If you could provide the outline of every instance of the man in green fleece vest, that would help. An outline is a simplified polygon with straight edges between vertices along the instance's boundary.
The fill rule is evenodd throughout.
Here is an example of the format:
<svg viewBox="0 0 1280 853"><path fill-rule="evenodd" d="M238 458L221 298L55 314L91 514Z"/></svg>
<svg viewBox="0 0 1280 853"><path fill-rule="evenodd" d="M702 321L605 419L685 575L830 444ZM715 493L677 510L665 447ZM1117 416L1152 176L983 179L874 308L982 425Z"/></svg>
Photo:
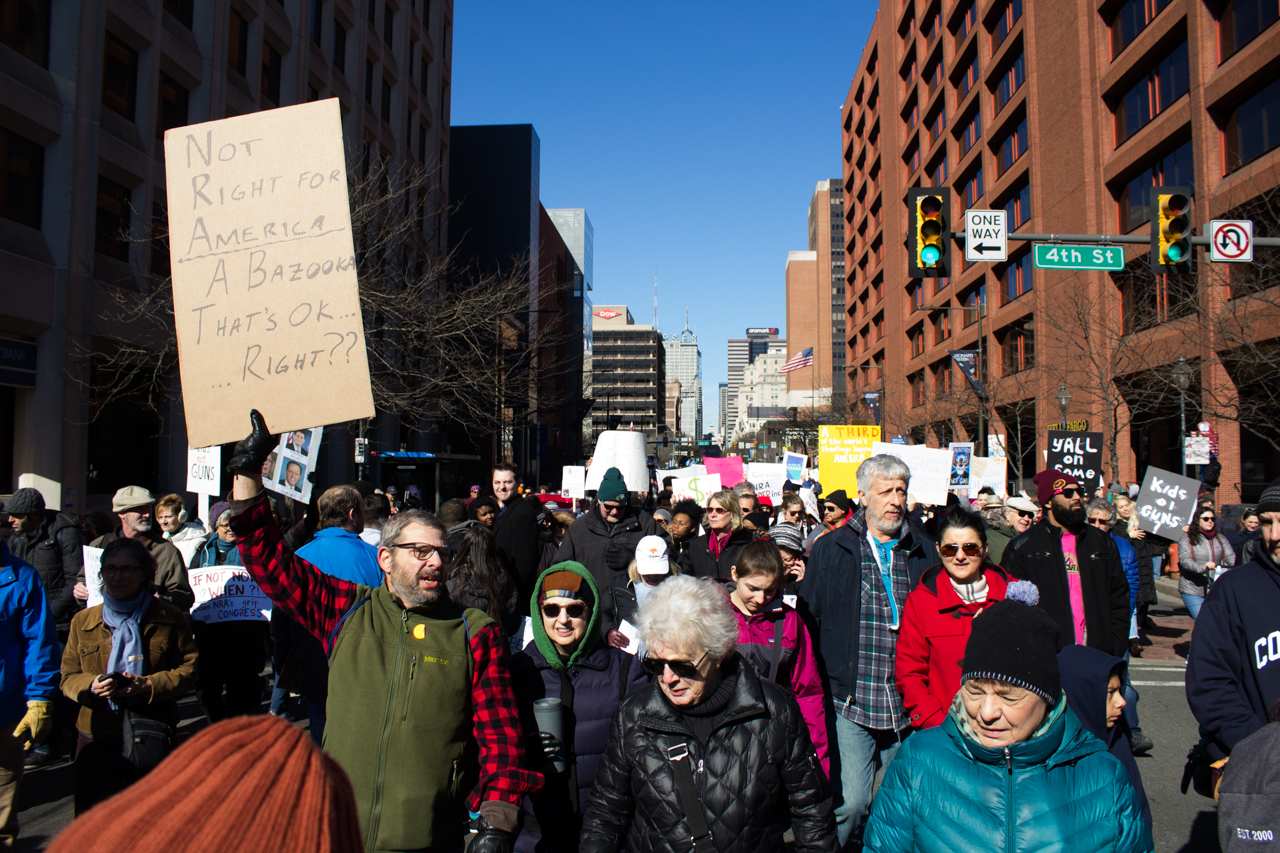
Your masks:
<svg viewBox="0 0 1280 853"><path fill-rule="evenodd" d="M461 608L448 599L445 583L448 553L444 525L431 514L416 510L400 512L385 524L378 559L385 583L373 588L327 575L293 553L282 540L262 488L261 463L276 443L259 413L253 411L251 435L236 446L229 467L234 473L232 517L244 566L274 604L321 640L329 656L330 670L324 749L346 770L354 792L367 851L461 851L470 817L473 826L469 853L510 853L514 846L521 798L542 786L542 776L524 769L521 731L507 664L507 644L500 628L481 611Z"/></svg>

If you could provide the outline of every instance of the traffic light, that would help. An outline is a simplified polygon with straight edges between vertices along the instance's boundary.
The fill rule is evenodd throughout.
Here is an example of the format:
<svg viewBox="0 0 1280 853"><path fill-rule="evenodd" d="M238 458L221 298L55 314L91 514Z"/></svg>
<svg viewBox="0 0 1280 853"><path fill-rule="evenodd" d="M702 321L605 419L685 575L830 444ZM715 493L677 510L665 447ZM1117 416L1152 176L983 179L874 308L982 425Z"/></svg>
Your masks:
<svg viewBox="0 0 1280 853"><path fill-rule="evenodd" d="M1156 273L1190 272L1191 266L1191 189L1184 187L1153 187L1151 199L1155 214L1152 221L1150 262L1152 271Z"/></svg>
<svg viewBox="0 0 1280 853"><path fill-rule="evenodd" d="M945 187L930 188L914 188L908 191L907 198L909 225L908 241L909 259L909 276L914 278L933 277L945 277L949 275L951 230L950 219L950 189Z"/></svg>

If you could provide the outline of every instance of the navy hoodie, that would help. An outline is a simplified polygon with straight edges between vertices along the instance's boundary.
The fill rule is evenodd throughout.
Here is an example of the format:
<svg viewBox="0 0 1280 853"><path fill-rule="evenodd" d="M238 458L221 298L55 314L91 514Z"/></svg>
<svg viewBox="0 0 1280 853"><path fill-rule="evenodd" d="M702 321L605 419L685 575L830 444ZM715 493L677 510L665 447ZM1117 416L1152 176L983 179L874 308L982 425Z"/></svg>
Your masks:
<svg viewBox="0 0 1280 853"><path fill-rule="evenodd" d="M1113 670L1123 678L1127 664L1123 659L1092 648L1071 644L1058 653L1061 683L1068 705L1086 730L1103 742L1124 767L1137 793L1144 821L1149 831L1152 829L1152 815L1137 764L1134 758L1128 737L1130 730L1122 714L1114 726L1108 728L1106 722L1106 707L1108 682Z"/></svg>
<svg viewBox="0 0 1280 853"><path fill-rule="evenodd" d="M1237 743L1266 725L1269 709L1280 697L1280 567L1263 550L1261 541L1253 561L1229 570L1213 583L1194 627L1187 668L1186 693L1189 706L1201 727L1205 730L1210 753L1215 760L1228 755Z"/></svg>

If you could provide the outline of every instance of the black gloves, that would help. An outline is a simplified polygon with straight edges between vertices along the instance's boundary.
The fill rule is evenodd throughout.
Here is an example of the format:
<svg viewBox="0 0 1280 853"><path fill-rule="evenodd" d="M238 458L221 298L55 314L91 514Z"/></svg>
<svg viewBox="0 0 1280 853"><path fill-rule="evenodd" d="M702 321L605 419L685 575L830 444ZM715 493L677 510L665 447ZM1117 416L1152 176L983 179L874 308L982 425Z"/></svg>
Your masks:
<svg viewBox="0 0 1280 853"><path fill-rule="evenodd" d="M251 430L247 437L236 444L227 466L227 471L234 472L237 468L250 473L257 473L261 471L263 463L279 443L279 437L271 435L263 417L259 411L255 409L250 411Z"/></svg>
<svg viewBox="0 0 1280 853"><path fill-rule="evenodd" d="M553 761L566 761L562 742L549 732L543 731L539 731L542 751L548 760Z"/></svg>
<svg viewBox="0 0 1280 853"><path fill-rule="evenodd" d="M513 853L515 841L517 836L515 832L509 832L498 829L482 815L472 823L472 830L467 848L467 853Z"/></svg>
<svg viewBox="0 0 1280 853"><path fill-rule="evenodd" d="M634 544L629 550L623 547L619 547L618 543L611 541L606 551L605 560L606 565L611 569L617 571L626 571L629 567L631 561L634 557Z"/></svg>

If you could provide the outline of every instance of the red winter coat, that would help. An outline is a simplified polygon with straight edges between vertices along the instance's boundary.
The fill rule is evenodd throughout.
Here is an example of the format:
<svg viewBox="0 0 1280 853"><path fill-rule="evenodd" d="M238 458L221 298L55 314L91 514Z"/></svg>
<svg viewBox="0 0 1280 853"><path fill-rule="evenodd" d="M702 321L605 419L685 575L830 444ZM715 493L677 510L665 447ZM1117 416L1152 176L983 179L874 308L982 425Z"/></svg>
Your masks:
<svg viewBox="0 0 1280 853"><path fill-rule="evenodd" d="M961 673L960 663L970 634L972 618L992 603L1004 599L1009 578L999 567L988 564L983 570L988 586L987 601L976 604L966 604L959 597L941 565L936 565L925 572L916 588L909 593L904 606L899 638L896 645L895 680L914 728L921 729L941 725L959 689Z"/></svg>

